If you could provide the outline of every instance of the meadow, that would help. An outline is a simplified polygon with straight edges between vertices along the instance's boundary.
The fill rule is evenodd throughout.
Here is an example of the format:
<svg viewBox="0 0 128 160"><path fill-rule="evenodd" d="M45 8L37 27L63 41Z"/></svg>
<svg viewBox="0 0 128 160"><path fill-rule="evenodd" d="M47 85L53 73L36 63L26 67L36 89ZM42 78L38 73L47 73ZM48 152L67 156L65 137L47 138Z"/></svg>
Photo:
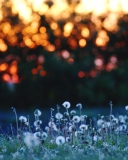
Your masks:
<svg viewBox="0 0 128 160"><path fill-rule="evenodd" d="M31 122L29 116L23 116L25 115L18 116L16 108L12 107L15 119L15 123L10 125L9 129L5 132L3 128L4 124L0 125L0 160L7 160L11 159L18 160L29 160L27 159L36 160L40 159L45 160L93 160L128 160L128 115L127 117L128 110L128 106L124 107L126 114L122 115L122 114L113 115L113 105L110 100L109 106L108 115L101 115L99 114L94 117L90 117L84 114L81 102L76 105L76 110L72 109L70 102L66 101L62 104L62 108L58 105L54 108L50 108L50 117L47 117L48 121L46 126L42 125L44 120L42 115L42 111L37 108L34 112L34 122ZM64 111L62 114L62 109Z"/></svg>

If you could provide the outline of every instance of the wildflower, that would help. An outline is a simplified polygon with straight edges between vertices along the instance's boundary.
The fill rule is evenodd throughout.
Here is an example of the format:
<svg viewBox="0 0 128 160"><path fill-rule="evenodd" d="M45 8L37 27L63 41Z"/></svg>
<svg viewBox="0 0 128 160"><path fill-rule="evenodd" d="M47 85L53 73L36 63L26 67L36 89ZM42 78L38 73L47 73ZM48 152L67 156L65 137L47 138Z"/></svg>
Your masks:
<svg viewBox="0 0 128 160"><path fill-rule="evenodd" d="M75 115L76 113L75 109L74 111L73 109L70 113L71 115Z"/></svg>
<svg viewBox="0 0 128 160"><path fill-rule="evenodd" d="M80 117L79 116L75 116L74 115L73 120L75 123L79 123L80 121Z"/></svg>
<svg viewBox="0 0 128 160"><path fill-rule="evenodd" d="M71 138L70 137L66 137L66 142L70 142L71 140Z"/></svg>
<svg viewBox="0 0 128 160"><path fill-rule="evenodd" d="M56 143L57 145L61 145L65 143L65 138L62 136L58 136L56 139Z"/></svg>
<svg viewBox="0 0 128 160"><path fill-rule="evenodd" d="M49 122L48 125L50 128L55 128L56 126L54 122Z"/></svg>
<svg viewBox="0 0 128 160"><path fill-rule="evenodd" d="M105 122L101 119L99 119L97 122L97 126L100 126Z"/></svg>
<svg viewBox="0 0 128 160"><path fill-rule="evenodd" d="M28 148L30 148L34 147L39 146L40 141L39 140L38 138L34 137L34 135L33 134L28 132L28 134L27 132L24 138L24 142Z"/></svg>
<svg viewBox="0 0 128 160"><path fill-rule="evenodd" d="M41 126L39 125L42 124L42 121L40 120L38 120L34 122L34 126L37 127Z"/></svg>
<svg viewBox="0 0 128 160"><path fill-rule="evenodd" d="M46 140L47 136L47 134L48 133L44 132L42 134L42 139L45 140Z"/></svg>
<svg viewBox="0 0 128 160"><path fill-rule="evenodd" d="M47 125L45 128L45 131L49 132L47 131L49 131L49 127Z"/></svg>
<svg viewBox="0 0 128 160"><path fill-rule="evenodd" d="M55 119L62 119L63 117L64 116L60 113L56 113L55 117L57 118Z"/></svg>
<svg viewBox="0 0 128 160"><path fill-rule="evenodd" d="M65 101L62 105L66 108L68 108L66 109L70 108L70 103L67 101Z"/></svg>
<svg viewBox="0 0 128 160"><path fill-rule="evenodd" d="M118 116L120 123L125 123L125 119L123 115L119 115L119 118Z"/></svg>
<svg viewBox="0 0 128 160"><path fill-rule="evenodd" d="M20 121L25 123L26 121L27 123L27 118L23 116L20 116L19 119Z"/></svg>
<svg viewBox="0 0 128 160"><path fill-rule="evenodd" d="M118 124L118 120L119 119L115 118L111 121L114 122L116 124Z"/></svg>
<svg viewBox="0 0 128 160"><path fill-rule="evenodd" d="M128 105L126 106L125 107L126 111L128 111Z"/></svg>
<svg viewBox="0 0 128 160"><path fill-rule="evenodd" d="M81 121L85 121L87 117L87 115L81 115L80 118Z"/></svg>
<svg viewBox="0 0 128 160"><path fill-rule="evenodd" d="M34 135L35 138L37 138L41 139L41 132L35 132Z"/></svg>
<svg viewBox="0 0 128 160"><path fill-rule="evenodd" d="M81 131L84 131L88 129L88 125L82 124L83 125L79 125L81 126L79 127Z"/></svg>
<svg viewBox="0 0 128 160"><path fill-rule="evenodd" d="M83 104L79 103L75 106L78 107L80 109L82 109L82 105Z"/></svg>
<svg viewBox="0 0 128 160"><path fill-rule="evenodd" d="M41 111L38 109L37 108L34 112L34 115L37 116L41 116Z"/></svg>
<svg viewBox="0 0 128 160"><path fill-rule="evenodd" d="M71 125L69 128L69 132L72 132L76 130L76 129L75 125Z"/></svg>

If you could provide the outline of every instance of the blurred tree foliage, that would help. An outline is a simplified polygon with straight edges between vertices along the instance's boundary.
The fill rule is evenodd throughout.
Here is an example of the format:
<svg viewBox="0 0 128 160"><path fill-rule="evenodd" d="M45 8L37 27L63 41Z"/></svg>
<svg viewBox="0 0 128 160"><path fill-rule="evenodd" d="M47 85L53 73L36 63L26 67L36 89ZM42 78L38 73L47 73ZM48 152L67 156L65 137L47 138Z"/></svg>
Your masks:
<svg viewBox="0 0 128 160"><path fill-rule="evenodd" d="M9 106L13 106L21 108L40 106L42 107L46 107L58 104L62 104L63 101L70 101L74 105L79 102L85 105L95 106L98 105L107 105L111 99L115 105L127 105L128 101L127 99L128 95L128 20L126 20L128 15L125 15L124 18L120 19L118 23L119 27L120 27L117 33L106 31L109 36L109 41L106 47L97 47L94 42L95 39L98 33L95 31L90 39L87 40L87 45L82 48L79 46L72 48L68 42L70 37L67 38L62 36L56 37L53 33L45 16L41 16L40 25L39 27L43 26L47 28L47 32L49 36L49 40L52 45L55 41L59 39L61 43L61 47L56 49L55 51L50 52L40 45L39 45L32 49L26 46L19 47L19 45L11 45L7 40L6 36L2 39L7 43L8 47L7 51L0 53L0 63L6 62L9 64L15 59L18 63L18 74L20 82L15 84L10 82L7 83L2 80L2 76L5 72L0 72L1 79L0 88L0 105L5 107ZM31 73L32 69L38 66L38 56L43 56L45 61L43 63L43 69L47 74L44 76L40 76L39 69L36 75ZM116 67L108 72L105 67L107 66L110 60L111 56L115 56L117 59ZM7 21L13 26L19 23L18 15L12 15L3 21ZM103 57L104 67L103 69L97 69L94 63L96 57ZM73 63L65 59L61 55L61 51L65 50L69 52L71 60L73 59ZM89 20L81 21L80 23L87 26L93 26L95 29L95 25ZM22 32L18 32L16 36L18 37L18 44L23 41L23 37ZM61 29L63 30L64 22L60 20L58 23ZM81 70L83 74L84 73L83 77L77 75ZM6 60L11 54L12 58L7 62ZM73 35L72 35L73 39L77 38ZM32 58L28 61L28 57Z"/></svg>

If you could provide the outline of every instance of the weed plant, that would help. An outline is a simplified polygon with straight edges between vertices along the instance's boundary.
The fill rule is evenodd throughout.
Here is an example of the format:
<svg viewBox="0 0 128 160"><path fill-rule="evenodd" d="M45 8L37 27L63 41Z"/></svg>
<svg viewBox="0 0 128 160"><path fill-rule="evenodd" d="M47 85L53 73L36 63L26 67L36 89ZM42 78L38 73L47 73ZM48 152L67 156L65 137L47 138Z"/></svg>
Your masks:
<svg viewBox="0 0 128 160"><path fill-rule="evenodd" d="M60 107L61 106L57 105L56 113L52 107L50 110L51 114L48 121L47 125L43 128L41 127L42 121L41 115L42 115L41 111L37 108L34 112L35 120L33 124L30 124L29 117L22 116L18 117L17 113L15 108L12 108L15 116L16 121L16 125L15 130L12 124L10 124L10 132L5 134L0 126L0 160L12 160L10 159L19 160L39 160L37 159L46 160L93 160L128 160L128 115L127 117L128 106L125 106L126 111L126 115L122 115L114 116L112 113L112 102L109 103L110 107L110 114L107 116L102 116L98 115L97 119L90 118L86 115L82 115L82 104L77 104L76 106L79 110L78 115L75 110L70 110L70 103L66 101L61 105L66 108L63 114L60 111Z"/></svg>

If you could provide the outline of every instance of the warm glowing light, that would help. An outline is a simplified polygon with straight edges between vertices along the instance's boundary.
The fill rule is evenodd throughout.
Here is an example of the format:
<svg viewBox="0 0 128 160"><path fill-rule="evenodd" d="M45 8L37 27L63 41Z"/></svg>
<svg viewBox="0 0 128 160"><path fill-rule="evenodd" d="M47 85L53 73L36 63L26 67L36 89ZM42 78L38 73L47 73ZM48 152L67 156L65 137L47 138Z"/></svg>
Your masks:
<svg viewBox="0 0 128 160"><path fill-rule="evenodd" d="M5 34L9 33L10 29L11 31L11 26L8 22L4 23L3 30L3 31Z"/></svg>
<svg viewBox="0 0 128 160"><path fill-rule="evenodd" d="M12 77L12 82L14 83L18 83L19 81L18 75L17 74L13 74Z"/></svg>
<svg viewBox="0 0 128 160"><path fill-rule="evenodd" d="M38 58L38 63L42 64L45 60L44 56L40 55Z"/></svg>
<svg viewBox="0 0 128 160"><path fill-rule="evenodd" d="M70 54L67 50L63 50L61 53L63 58L65 59L69 58Z"/></svg>
<svg viewBox="0 0 128 160"><path fill-rule="evenodd" d="M6 63L4 63L0 65L0 71L4 71L8 68L8 64Z"/></svg>
<svg viewBox="0 0 128 160"><path fill-rule="evenodd" d="M43 70L40 71L40 76L46 76L47 72Z"/></svg>
<svg viewBox="0 0 128 160"><path fill-rule="evenodd" d="M78 77L81 78L82 78L86 75L85 74L83 71L79 71L78 73Z"/></svg>
<svg viewBox="0 0 128 160"><path fill-rule="evenodd" d="M95 59L94 63L96 66L101 67L103 64L103 59L98 58L96 59Z"/></svg>
<svg viewBox="0 0 128 160"><path fill-rule="evenodd" d="M5 73L5 75L4 73L2 77L5 82L7 82L11 81L11 76L10 75Z"/></svg>
<svg viewBox="0 0 128 160"><path fill-rule="evenodd" d="M40 29L40 33L45 33L46 32L46 28L45 27L41 27Z"/></svg>
<svg viewBox="0 0 128 160"><path fill-rule="evenodd" d="M95 70L91 70L90 73L91 78L92 77L96 77L97 75L96 71Z"/></svg>
<svg viewBox="0 0 128 160"><path fill-rule="evenodd" d="M88 28L83 28L81 32L81 35L86 38L90 36L89 35L90 33Z"/></svg>
<svg viewBox="0 0 128 160"><path fill-rule="evenodd" d="M58 24L54 22L52 22L50 26L52 30L56 30L58 28Z"/></svg>
<svg viewBox="0 0 128 160"><path fill-rule="evenodd" d="M69 64L73 64L74 63L74 59L73 58L69 58L68 61Z"/></svg>
<svg viewBox="0 0 128 160"><path fill-rule="evenodd" d="M115 56L111 56L110 58L110 62L115 64L117 61L117 57Z"/></svg>
<svg viewBox="0 0 128 160"><path fill-rule="evenodd" d="M17 72L17 66L13 65L12 65L9 70L10 70L10 74L16 74Z"/></svg>
<svg viewBox="0 0 128 160"><path fill-rule="evenodd" d="M51 52L55 51L55 46L51 44L48 44L45 49L49 51L50 52Z"/></svg>
<svg viewBox="0 0 128 160"><path fill-rule="evenodd" d="M74 26L72 22L67 22L64 26L64 34L65 36L69 36Z"/></svg>
<svg viewBox="0 0 128 160"><path fill-rule="evenodd" d="M4 41L1 39L0 40L0 51L5 52L7 49L8 48Z"/></svg>
<svg viewBox="0 0 128 160"><path fill-rule="evenodd" d="M84 39L80 39L79 42L79 46L81 47L85 47L86 45L86 40Z"/></svg>
<svg viewBox="0 0 128 160"><path fill-rule="evenodd" d="M35 74L39 73L38 72L37 68L33 68L31 71L31 73L35 75Z"/></svg>
<svg viewBox="0 0 128 160"><path fill-rule="evenodd" d="M98 37L96 39L96 45L99 46L105 46L109 40L109 38L106 31L105 30L101 30L100 32L99 30Z"/></svg>
<svg viewBox="0 0 128 160"><path fill-rule="evenodd" d="M114 63L109 62L106 67L106 70L109 72L117 67L116 66Z"/></svg>

